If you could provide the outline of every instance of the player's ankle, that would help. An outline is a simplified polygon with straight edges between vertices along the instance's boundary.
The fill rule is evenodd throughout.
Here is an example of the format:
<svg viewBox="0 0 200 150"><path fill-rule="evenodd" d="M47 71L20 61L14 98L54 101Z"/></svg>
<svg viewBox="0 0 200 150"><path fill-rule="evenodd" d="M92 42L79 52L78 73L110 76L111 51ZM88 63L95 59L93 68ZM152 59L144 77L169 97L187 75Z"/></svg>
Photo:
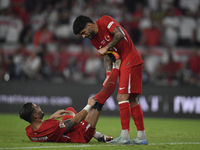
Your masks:
<svg viewBox="0 0 200 150"><path fill-rule="evenodd" d="M124 139L129 140L129 133L128 129L123 130L121 131L121 135Z"/></svg>

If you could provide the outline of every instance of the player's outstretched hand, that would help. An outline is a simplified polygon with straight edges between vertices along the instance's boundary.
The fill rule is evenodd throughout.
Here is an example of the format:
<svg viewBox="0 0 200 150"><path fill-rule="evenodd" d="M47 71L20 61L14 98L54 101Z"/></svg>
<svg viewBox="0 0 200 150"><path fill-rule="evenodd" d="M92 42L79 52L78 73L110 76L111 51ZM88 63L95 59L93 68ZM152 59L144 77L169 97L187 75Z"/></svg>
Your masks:
<svg viewBox="0 0 200 150"><path fill-rule="evenodd" d="M94 106L97 101L98 100L94 97L90 97L88 100L88 106L89 104L92 108Z"/></svg>
<svg viewBox="0 0 200 150"><path fill-rule="evenodd" d="M67 111L65 110L58 110L58 111L51 115L50 118L51 119L57 119L64 116L66 112L67 114Z"/></svg>
<svg viewBox="0 0 200 150"><path fill-rule="evenodd" d="M102 56L106 55L106 54L108 50L108 46L106 46L98 50L99 55Z"/></svg>

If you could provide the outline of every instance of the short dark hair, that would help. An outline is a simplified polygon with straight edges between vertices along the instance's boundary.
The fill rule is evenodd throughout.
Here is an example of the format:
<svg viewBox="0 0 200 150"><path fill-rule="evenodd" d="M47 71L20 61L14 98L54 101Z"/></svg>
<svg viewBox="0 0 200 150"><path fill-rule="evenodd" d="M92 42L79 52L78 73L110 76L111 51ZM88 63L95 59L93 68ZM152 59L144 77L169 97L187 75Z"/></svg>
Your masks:
<svg viewBox="0 0 200 150"><path fill-rule="evenodd" d="M94 23L91 18L90 18L86 16L81 15L79 16L75 19L75 20L73 24L73 31L75 35L79 34L81 30L82 31L84 29L87 23Z"/></svg>
<svg viewBox="0 0 200 150"><path fill-rule="evenodd" d="M26 121L30 123L32 123L33 119L32 121L33 117L33 113L34 115L35 109L31 106L33 106L33 103L29 102L25 104L24 104L22 108L20 109L19 114L20 118L25 120Z"/></svg>

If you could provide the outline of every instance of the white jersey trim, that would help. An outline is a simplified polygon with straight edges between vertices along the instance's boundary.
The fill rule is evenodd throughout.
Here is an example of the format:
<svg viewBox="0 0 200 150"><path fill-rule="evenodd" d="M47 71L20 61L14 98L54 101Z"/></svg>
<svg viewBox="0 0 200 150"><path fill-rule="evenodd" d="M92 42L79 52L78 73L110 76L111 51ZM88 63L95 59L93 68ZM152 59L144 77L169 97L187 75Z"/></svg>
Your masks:
<svg viewBox="0 0 200 150"><path fill-rule="evenodd" d="M128 89L128 93L131 93L131 74L129 74L129 78Z"/></svg>
<svg viewBox="0 0 200 150"><path fill-rule="evenodd" d="M110 27L115 23L112 21L108 24L107 28L110 29Z"/></svg>

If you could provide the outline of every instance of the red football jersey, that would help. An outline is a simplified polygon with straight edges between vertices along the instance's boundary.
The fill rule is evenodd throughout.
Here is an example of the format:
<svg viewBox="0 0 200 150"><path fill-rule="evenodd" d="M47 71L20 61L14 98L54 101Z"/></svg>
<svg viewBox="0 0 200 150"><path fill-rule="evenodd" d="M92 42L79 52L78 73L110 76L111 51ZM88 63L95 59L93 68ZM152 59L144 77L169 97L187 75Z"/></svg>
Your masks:
<svg viewBox="0 0 200 150"><path fill-rule="evenodd" d="M32 130L32 128L30 124L25 130L26 130L26 133L30 140L34 142L67 142L69 139L69 137L63 135L66 130L65 125L64 123L59 121L60 120L51 119L47 119L49 120L45 120L37 131Z"/></svg>
<svg viewBox="0 0 200 150"><path fill-rule="evenodd" d="M144 63L139 53L133 43L130 37L124 28L115 20L111 17L106 15L97 20L96 22L98 27L98 34L94 36L95 37L91 40L90 40L93 46L98 50L101 48L105 47L108 43L112 41L114 34L113 36L113 32L114 28L119 27L120 27L125 36L124 39L114 47L109 50L114 51L115 51L119 53L121 58L121 65L120 70L121 70L134 66Z"/></svg>
<svg viewBox="0 0 200 150"><path fill-rule="evenodd" d="M94 135L95 133L95 128L92 127L88 122L84 120L80 123L77 125L73 127L68 131L66 132L65 124L64 123L54 119L49 119L45 121L44 121L40 127L37 131L33 131L31 125L30 125L25 129L26 131L26 133L30 140L34 142L60 142L79 143L88 143Z"/></svg>

